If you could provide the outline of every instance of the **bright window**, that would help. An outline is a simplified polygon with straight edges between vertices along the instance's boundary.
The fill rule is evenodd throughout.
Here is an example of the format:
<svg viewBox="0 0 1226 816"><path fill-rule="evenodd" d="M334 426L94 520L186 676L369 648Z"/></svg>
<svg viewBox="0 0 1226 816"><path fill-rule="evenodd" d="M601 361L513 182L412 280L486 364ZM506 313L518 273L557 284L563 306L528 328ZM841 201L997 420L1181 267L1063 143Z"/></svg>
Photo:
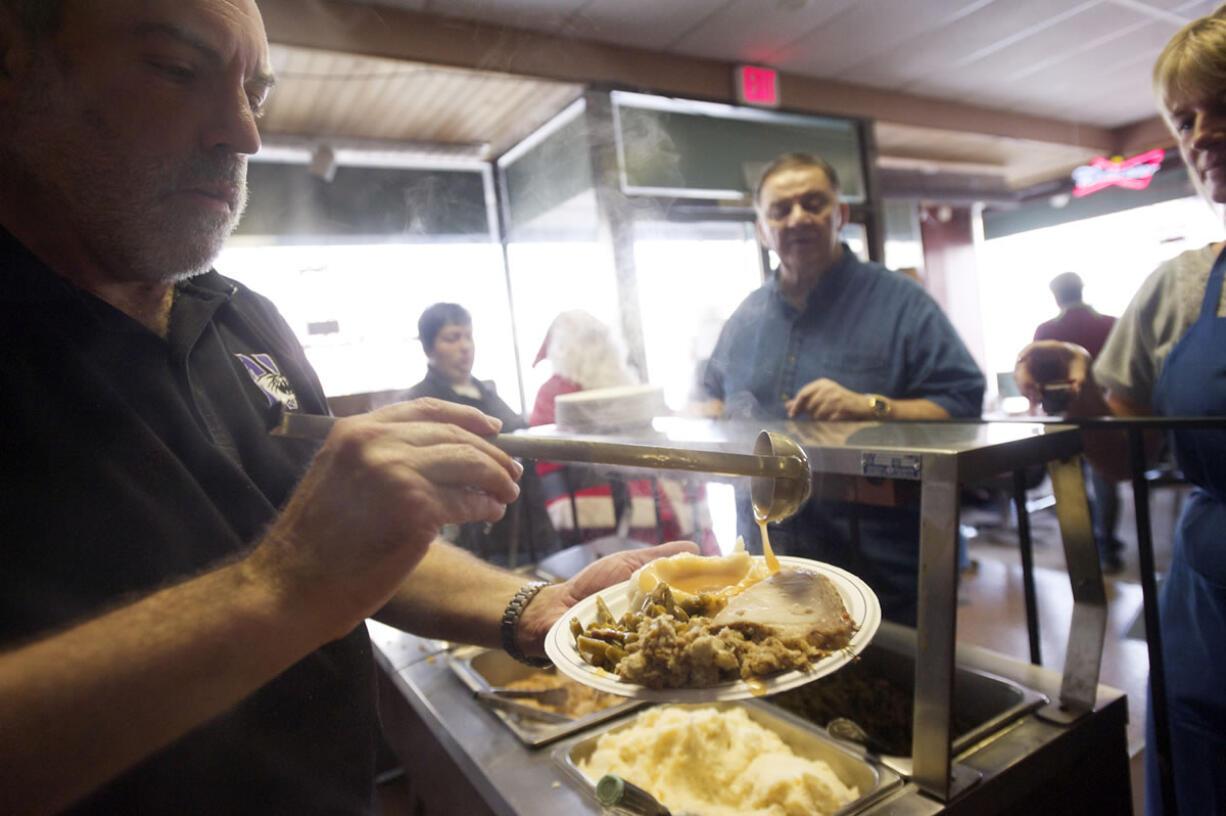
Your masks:
<svg viewBox="0 0 1226 816"><path fill-rule="evenodd" d="M549 327L560 312L577 309L586 311L616 330L621 330L616 284L606 248L597 242L565 241L561 242L516 242L508 244L507 253L527 408L530 414L538 390L553 373L547 361L533 365Z"/></svg>
<svg viewBox="0 0 1226 816"><path fill-rule="evenodd" d="M476 346L474 376L494 381L502 398L513 406L519 405L519 391L512 343L511 320L500 248L496 244L459 242L297 245L268 244L254 239L235 239L222 251L215 268L271 299L294 330L329 396L407 388L421 379L426 369L425 358L417 338L416 321L424 308L438 301L460 302L472 315Z"/></svg>
<svg viewBox="0 0 1226 816"><path fill-rule="evenodd" d="M649 380L663 388L666 403L674 410L682 410L692 397L692 390L726 320L750 292L761 286L760 252L750 224L734 223L702 226L704 232L716 231L718 235L685 235L699 230L696 225L674 225L672 239L657 238L636 240L634 258Z"/></svg>
<svg viewBox="0 0 1226 816"><path fill-rule="evenodd" d="M1202 199L1189 197L984 241L979 247L980 292L985 325L992 327L984 335L989 372L1012 372L1018 351L1032 340L1037 325L1059 314L1048 284L1059 272L1074 271L1085 281L1084 300L1103 314L1120 315L1144 280L1163 261L1189 249L1199 248L1222 237L1222 226ZM995 377L989 374L989 389L996 389Z"/></svg>

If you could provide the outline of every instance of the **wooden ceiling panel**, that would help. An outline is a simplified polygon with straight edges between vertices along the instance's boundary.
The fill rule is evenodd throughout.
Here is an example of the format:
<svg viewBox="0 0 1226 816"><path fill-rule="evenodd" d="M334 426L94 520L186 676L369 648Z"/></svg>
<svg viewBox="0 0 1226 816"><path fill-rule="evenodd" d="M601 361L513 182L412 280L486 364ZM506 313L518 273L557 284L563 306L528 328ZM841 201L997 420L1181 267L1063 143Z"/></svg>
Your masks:
<svg viewBox="0 0 1226 816"><path fill-rule="evenodd" d="M490 143L491 155L496 155L526 136L580 95L582 87L571 84L377 58L364 57L286 46L273 46L272 57L279 84L269 101L261 127L266 133L404 142L435 142L460 145Z"/></svg>

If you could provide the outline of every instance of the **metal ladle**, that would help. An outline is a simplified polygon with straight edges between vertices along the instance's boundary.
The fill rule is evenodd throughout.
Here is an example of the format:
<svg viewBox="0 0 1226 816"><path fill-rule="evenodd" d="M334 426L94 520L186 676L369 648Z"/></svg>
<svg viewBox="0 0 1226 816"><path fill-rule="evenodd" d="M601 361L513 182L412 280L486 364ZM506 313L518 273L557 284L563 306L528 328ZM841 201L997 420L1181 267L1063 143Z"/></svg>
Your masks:
<svg viewBox="0 0 1226 816"><path fill-rule="evenodd" d="M804 477L766 479L757 477L751 481L750 493L755 519L769 523L781 521L795 514L808 498L811 492L811 478L807 454L795 441L780 433L762 430L755 441L754 454L766 457L778 457L799 461Z"/></svg>
<svg viewBox="0 0 1226 816"><path fill-rule="evenodd" d="M720 475L752 476L750 491L755 511L764 513L768 521L778 521L793 515L808 496L811 488L811 477L807 455L796 442L781 434L762 430L755 443L753 454L732 453L607 442L598 440L557 438L518 434L501 434L485 438L511 456L547 461L612 465L651 469L692 471ZM306 439L324 439L337 421L335 417L282 411L270 433L278 436Z"/></svg>
<svg viewBox="0 0 1226 816"><path fill-rule="evenodd" d="M830 720L826 726L827 733L833 738L858 744L864 747L872 753L881 754L888 753L882 743L871 736L856 722L848 718L838 717Z"/></svg>

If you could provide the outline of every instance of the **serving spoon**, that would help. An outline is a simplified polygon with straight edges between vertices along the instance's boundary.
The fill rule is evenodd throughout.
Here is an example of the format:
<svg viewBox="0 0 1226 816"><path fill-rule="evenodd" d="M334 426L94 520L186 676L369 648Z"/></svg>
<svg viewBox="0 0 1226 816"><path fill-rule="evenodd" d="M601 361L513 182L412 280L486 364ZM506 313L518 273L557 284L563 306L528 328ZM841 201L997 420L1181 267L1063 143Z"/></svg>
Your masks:
<svg viewBox="0 0 1226 816"><path fill-rule="evenodd" d="M779 521L794 514L811 492L811 477L807 455L797 443L785 435L765 430L758 434L752 454L736 453L608 442L599 440L546 437L523 434L498 434L484 438L511 456L547 461L612 465L667 470L679 470L751 477L750 493L756 516L760 510L766 521ZM317 440L325 438L337 421L335 417L281 410L270 433L277 436Z"/></svg>
<svg viewBox="0 0 1226 816"><path fill-rule="evenodd" d="M830 720L826 726L826 731L831 737L844 741L852 742L862 746L870 752L878 755L888 753L884 745L870 735L856 721L843 717L837 717Z"/></svg>

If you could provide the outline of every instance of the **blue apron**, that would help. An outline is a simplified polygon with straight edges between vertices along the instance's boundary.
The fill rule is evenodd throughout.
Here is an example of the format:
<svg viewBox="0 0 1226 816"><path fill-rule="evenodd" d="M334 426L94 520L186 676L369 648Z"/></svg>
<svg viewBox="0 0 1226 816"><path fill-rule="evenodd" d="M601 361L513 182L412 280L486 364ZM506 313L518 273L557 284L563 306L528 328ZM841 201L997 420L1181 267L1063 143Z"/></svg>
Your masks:
<svg viewBox="0 0 1226 816"><path fill-rule="evenodd" d="M1159 606L1172 741L1172 765L1180 814L1226 814L1226 431L1201 430L1172 433L1173 450L1184 475L1197 486L1185 504L1176 529L1171 567L1160 594ZM1199 318L1168 356L1154 392L1154 409L1162 416L1226 416L1226 318L1216 317L1226 262L1225 252L1216 260L1208 281ZM1163 813L1154 750L1146 750L1146 811L1152 816ZM1147 714L1147 746L1154 746L1152 714Z"/></svg>

